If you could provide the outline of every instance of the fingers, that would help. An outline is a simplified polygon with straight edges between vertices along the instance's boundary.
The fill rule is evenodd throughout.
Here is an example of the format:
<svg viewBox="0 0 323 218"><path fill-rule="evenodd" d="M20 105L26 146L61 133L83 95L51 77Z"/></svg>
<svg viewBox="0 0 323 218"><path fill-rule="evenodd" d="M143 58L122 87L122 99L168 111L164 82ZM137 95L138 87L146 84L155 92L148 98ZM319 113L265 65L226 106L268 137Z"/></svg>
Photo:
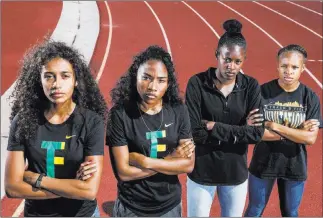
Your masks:
<svg viewBox="0 0 323 218"><path fill-rule="evenodd" d="M97 167L96 163L90 162L92 161L89 161L82 163L80 166L79 170L77 172L77 179L83 180L87 180L88 179L93 175L93 173L97 171Z"/></svg>
<svg viewBox="0 0 323 218"><path fill-rule="evenodd" d="M184 144L186 145L183 147L182 146L182 150L183 150L186 157L188 157L192 156L193 153L195 149L195 145L193 141L190 141Z"/></svg>
<svg viewBox="0 0 323 218"><path fill-rule="evenodd" d="M314 119L311 119L306 121L302 124L301 128L304 130L312 131L316 131L319 127L320 126L320 122L318 120Z"/></svg>
<svg viewBox="0 0 323 218"><path fill-rule="evenodd" d="M319 128L319 126L314 126L316 127L311 127L309 131L313 132L314 131L318 130Z"/></svg>
<svg viewBox="0 0 323 218"><path fill-rule="evenodd" d="M257 109L253 109L253 110L249 112L248 117L249 117L258 111L259 111L258 107Z"/></svg>
<svg viewBox="0 0 323 218"><path fill-rule="evenodd" d="M262 126L262 122L264 121L263 114L254 114L250 116L247 119L247 125L252 126Z"/></svg>

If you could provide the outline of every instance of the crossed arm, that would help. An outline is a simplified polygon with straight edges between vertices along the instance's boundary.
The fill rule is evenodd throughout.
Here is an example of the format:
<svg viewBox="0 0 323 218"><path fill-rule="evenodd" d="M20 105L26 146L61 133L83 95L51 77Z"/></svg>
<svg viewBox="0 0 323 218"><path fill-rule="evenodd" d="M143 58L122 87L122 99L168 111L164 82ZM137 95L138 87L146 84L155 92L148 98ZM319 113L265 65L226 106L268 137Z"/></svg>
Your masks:
<svg viewBox="0 0 323 218"><path fill-rule="evenodd" d="M60 179L47 177L43 177L41 184L41 189L35 189L33 186L40 174L25 170L24 151L9 151L7 159L5 177L5 190L8 197L13 198L40 199L49 199L63 197L77 199L94 200L98 190L102 172L103 162L103 156L87 156L84 160L95 163L94 167L91 165L84 168L81 166L80 168L83 172L92 173L92 175L73 179Z"/></svg>
<svg viewBox="0 0 323 218"><path fill-rule="evenodd" d="M265 121L265 131L262 140L267 141L272 141L281 140L283 137L297 143L307 144L308 145L312 145L315 143L319 129L320 123L317 119L309 119L302 124L300 129L295 129L270 121ZM257 113L257 109L250 111L247 120L247 124L251 126L260 126L264 120L263 118L263 114Z"/></svg>
<svg viewBox="0 0 323 218"><path fill-rule="evenodd" d="M169 175L175 175L183 173L189 173L193 170L194 166L195 158L194 152L195 146L191 139L184 139L179 142L177 149L163 159L158 159L147 157L139 153L133 152L129 154L128 145L113 147L111 149L114 157L116 169L119 179L123 181L128 181L140 179L144 178L149 177L157 173L161 173Z"/></svg>

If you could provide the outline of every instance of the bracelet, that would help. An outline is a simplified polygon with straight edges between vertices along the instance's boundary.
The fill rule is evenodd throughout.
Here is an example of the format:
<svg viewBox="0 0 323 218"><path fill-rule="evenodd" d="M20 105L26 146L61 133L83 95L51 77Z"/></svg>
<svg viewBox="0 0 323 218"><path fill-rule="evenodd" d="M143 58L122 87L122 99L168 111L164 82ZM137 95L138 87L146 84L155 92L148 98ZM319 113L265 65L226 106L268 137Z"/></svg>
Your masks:
<svg viewBox="0 0 323 218"><path fill-rule="evenodd" d="M46 175L42 173L41 173L36 181L34 185L35 188L40 189L41 188L41 184L42 178Z"/></svg>

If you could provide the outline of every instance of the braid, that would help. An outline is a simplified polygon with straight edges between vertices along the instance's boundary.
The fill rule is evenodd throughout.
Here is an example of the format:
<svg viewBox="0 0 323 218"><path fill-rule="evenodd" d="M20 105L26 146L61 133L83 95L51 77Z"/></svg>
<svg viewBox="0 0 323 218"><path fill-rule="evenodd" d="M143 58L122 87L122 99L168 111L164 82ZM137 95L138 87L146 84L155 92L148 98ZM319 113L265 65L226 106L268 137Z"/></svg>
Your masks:
<svg viewBox="0 0 323 218"><path fill-rule="evenodd" d="M283 53L290 52L298 52L303 55L304 59L305 62L307 58L307 53L305 49L301 46L296 44L290 44L282 48L278 51L277 58L279 58Z"/></svg>
<svg viewBox="0 0 323 218"><path fill-rule="evenodd" d="M218 43L217 51L219 51L219 49L225 45L228 46L236 45L240 46L245 49L246 49L246 41L244 37L241 33L242 25L238 20L232 19L230 20L228 20L223 23L223 27L226 31L221 37Z"/></svg>

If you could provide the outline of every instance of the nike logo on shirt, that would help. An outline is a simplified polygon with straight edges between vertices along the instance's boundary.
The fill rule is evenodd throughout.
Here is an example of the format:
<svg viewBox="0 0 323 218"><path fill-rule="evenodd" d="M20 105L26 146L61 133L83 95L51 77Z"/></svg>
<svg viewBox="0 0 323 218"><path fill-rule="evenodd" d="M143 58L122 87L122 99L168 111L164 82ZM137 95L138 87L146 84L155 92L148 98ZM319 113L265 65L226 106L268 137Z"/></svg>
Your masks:
<svg viewBox="0 0 323 218"><path fill-rule="evenodd" d="M172 125L174 123L169 123L171 124L165 124L165 128L166 128Z"/></svg>
<svg viewBox="0 0 323 218"><path fill-rule="evenodd" d="M70 136L66 135L66 139L69 139L75 136L77 135L72 135Z"/></svg>

